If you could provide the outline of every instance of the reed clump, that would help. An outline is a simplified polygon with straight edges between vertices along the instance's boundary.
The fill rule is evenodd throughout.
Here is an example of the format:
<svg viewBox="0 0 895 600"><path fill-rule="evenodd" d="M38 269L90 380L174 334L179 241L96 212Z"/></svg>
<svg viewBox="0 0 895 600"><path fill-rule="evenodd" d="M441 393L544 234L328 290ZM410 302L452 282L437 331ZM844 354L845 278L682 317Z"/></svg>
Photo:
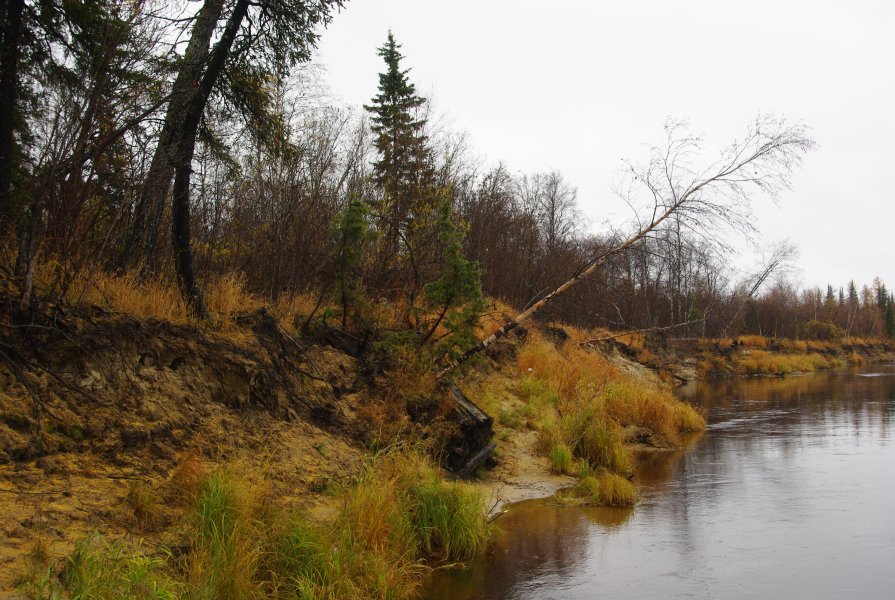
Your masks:
<svg viewBox="0 0 895 600"><path fill-rule="evenodd" d="M580 479L577 485L572 489L571 494L587 503L592 504L619 507L630 506L636 503L638 497L635 485L626 478L603 469L599 469L595 474L586 475Z"/></svg>

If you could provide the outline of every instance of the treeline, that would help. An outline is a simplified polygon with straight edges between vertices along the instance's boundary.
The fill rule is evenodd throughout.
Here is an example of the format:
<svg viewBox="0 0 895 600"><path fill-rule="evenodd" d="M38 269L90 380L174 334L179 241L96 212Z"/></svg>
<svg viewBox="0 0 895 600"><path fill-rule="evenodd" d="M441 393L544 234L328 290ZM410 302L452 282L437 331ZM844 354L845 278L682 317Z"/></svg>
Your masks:
<svg viewBox="0 0 895 600"><path fill-rule="evenodd" d="M417 95L392 34L379 51L385 66L367 107L348 107L329 101L309 60L319 35L343 2L205 0L178 11L150 2L4 0L0 63L0 226L3 236L3 267L25 309L37 302L67 298L73 285L95 269L176 281L195 314L203 316L202 282L225 273L239 273L251 291L269 300L313 291L321 318L355 335L378 331L419 344L441 344L438 355L457 353L469 344L486 295L523 309L596 264L600 266L544 309L543 318L614 329L666 328L670 336L718 336L749 332L794 336L812 335L809 322L829 322L851 335L891 335L892 296L881 285L829 298L771 281L785 271L786 252L754 275L738 279L724 264L721 225L748 231L745 186L754 183L769 191L786 187L790 170L812 143L799 130L761 119L749 130L756 148L776 151L740 162L721 155L715 177L700 181L686 160L697 143L669 126L664 154L655 152L645 167L631 167L631 180L647 189L645 206L626 196L635 213L633 231L592 232L582 219L574 187L555 171L521 175L505 165L488 166L472 157L461 134L433 126L427 100ZM50 272L36 295L33 291L36 267ZM662 159L679 178L659 183ZM756 171L747 181L729 177L747 167Z"/></svg>

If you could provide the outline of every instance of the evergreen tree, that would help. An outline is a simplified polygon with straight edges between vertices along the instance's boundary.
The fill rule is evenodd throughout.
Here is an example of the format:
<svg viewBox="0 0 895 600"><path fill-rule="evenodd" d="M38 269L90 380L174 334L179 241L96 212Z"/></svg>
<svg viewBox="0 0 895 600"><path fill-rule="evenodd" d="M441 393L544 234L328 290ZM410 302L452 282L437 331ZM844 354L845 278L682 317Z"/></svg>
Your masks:
<svg viewBox="0 0 895 600"><path fill-rule="evenodd" d="M481 270L477 264L465 258L462 246L466 232L452 221L450 202L446 199L440 207L438 223L438 236L443 248L443 256L440 277L425 286L424 297L427 307L435 315L422 338L421 345L436 337L435 355L451 361L476 343L475 331L485 306L481 285ZM444 334L436 336L439 327L443 327Z"/></svg>
<svg viewBox="0 0 895 600"><path fill-rule="evenodd" d="M427 121L417 113L426 100L416 94L415 87L407 78L408 69L401 70L403 56L390 30L386 44L377 50L386 65L386 70L379 75L378 93L365 108L371 115L372 125L378 157L374 164L374 178L383 194L380 204L380 217L386 220L385 255L391 257L397 256L399 241L411 222L419 220L432 210L430 200L434 186L434 171L431 151L424 130Z"/></svg>
<svg viewBox="0 0 895 600"><path fill-rule="evenodd" d="M885 316L885 322L886 332L889 337L895 338L895 314L893 314L893 303L890 298L890 300L887 304Z"/></svg>
<svg viewBox="0 0 895 600"><path fill-rule="evenodd" d="M343 330L347 328L349 316L353 315L355 322L363 321L367 306L367 296L361 272L367 246L374 236L369 227L367 204L353 198L342 212L336 227L336 245L333 256L336 284L336 299L342 308L341 325Z"/></svg>

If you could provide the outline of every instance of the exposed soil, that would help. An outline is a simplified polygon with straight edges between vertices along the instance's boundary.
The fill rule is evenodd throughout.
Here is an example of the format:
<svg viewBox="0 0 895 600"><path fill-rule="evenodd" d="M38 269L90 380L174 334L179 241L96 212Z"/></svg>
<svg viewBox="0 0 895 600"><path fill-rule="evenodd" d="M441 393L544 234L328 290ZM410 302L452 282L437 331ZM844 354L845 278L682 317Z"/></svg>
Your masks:
<svg viewBox="0 0 895 600"><path fill-rule="evenodd" d="M565 475L557 475L551 471L549 460L537 451L538 432L530 430L512 432L501 444L501 452L495 468L487 473L478 483L486 495L489 508L489 517L494 518L501 513L506 504L525 500L552 496L561 489L575 485L576 478Z"/></svg>
<svg viewBox="0 0 895 600"><path fill-rule="evenodd" d="M13 590L27 555L40 539L54 556L69 552L74 542L96 531L111 539L158 538L178 513L165 506L172 471L184 456L195 456L209 468L216 464L245 462L252 469L263 469L272 488L270 497L324 516L334 503L327 490L347 483L363 469L363 453L356 434L361 424L354 417L358 396L354 391L359 370L353 358L325 346L303 346L281 332L273 318L260 312L231 335L209 334L188 326L116 316L70 320L63 325L46 323L4 325L0 375L0 590ZM162 506L154 531L140 531L127 500L129 490L138 482L158 493Z"/></svg>

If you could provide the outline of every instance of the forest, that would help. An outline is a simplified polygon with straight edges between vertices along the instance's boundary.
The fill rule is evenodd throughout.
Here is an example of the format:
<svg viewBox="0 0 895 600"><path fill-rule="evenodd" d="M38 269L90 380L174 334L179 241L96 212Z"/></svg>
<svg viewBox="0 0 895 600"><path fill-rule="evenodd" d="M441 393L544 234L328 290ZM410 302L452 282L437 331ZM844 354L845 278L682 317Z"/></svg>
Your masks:
<svg viewBox="0 0 895 600"><path fill-rule="evenodd" d="M110 282L125 282L146 297L152 284L178 289L182 309L201 320L210 316L206 291L226 281L268 304L310 302L312 315L366 340L398 339L438 347L438 357L456 355L472 345L472 328L493 298L521 310L537 305L544 319L615 330L659 329L672 337L717 337L748 334L811 339L895 335L892 294L883 282L837 282L824 289L799 289L794 276L798 252L790 241L755 253L765 255L755 272L742 274L729 267L729 233L755 234L748 216L751 194L785 191L792 171L813 145L804 127L762 115L714 161L683 123L666 122L664 136L643 162L631 162L606 205L630 207L630 228L596 230L583 220L573 184L556 171L522 173L473 155L466 134L442 126L429 101L418 93L391 32L379 50L383 71L367 106L346 106L330 99L313 58L316 42L343 2L328 0L306 3L209 0L175 10L152 2L34 2L4 0L0 118L0 219L3 271L11 306L26 312L36 306L111 302ZM571 279L577 284L559 297L550 293Z"/></svg>

